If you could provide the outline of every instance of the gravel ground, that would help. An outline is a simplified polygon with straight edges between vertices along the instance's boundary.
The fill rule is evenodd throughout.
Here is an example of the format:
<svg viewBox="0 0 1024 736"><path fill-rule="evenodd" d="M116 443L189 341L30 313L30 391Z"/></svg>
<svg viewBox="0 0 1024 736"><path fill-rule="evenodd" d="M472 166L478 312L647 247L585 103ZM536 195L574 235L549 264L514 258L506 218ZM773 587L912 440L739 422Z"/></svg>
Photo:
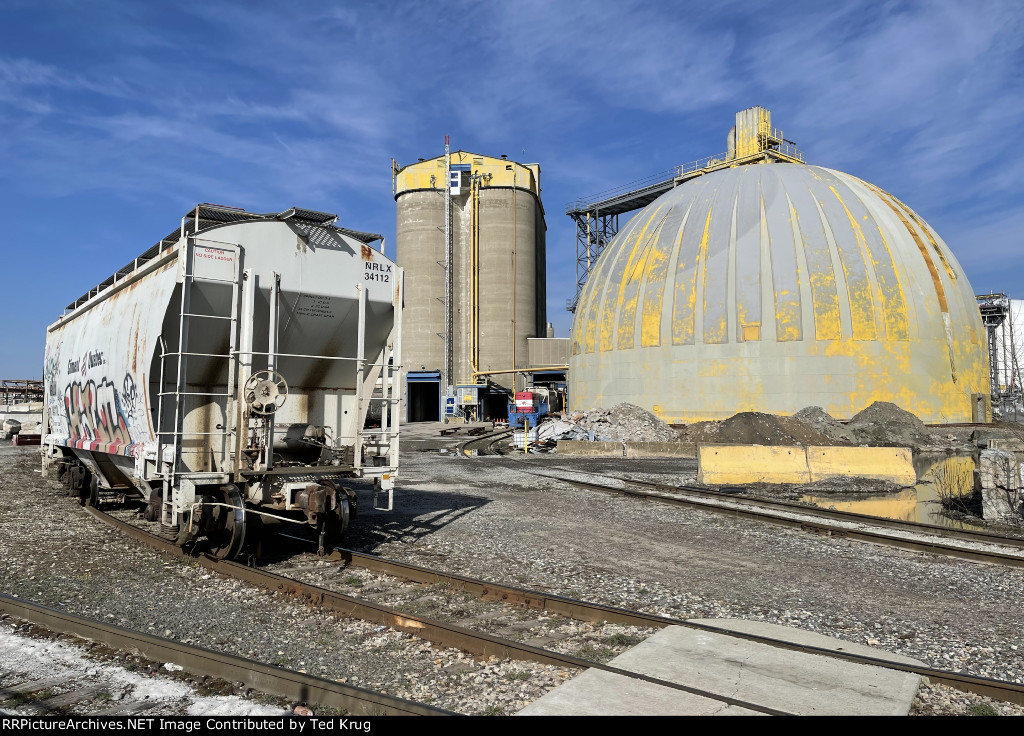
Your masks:
<svg viewBox="0 0 1024 736"><path fill-rule="evenodd" d="M681 618L744 618L788 625L916 657L933 666L1024 683L1024 572L808 534L687 509L596 493L521 474L522 468L547 472L570 468L692 483L692 461L540 457L468 459L429 453L405 453L393 513L372 511L366 488L359 488L361 515L345 543L355 549L466 575ZM459 652L434 648L403 633L310 610L291 600L213 576L188 561L171 561L127 541L85 515L55 484L38 478L37 449L0 447L0 590L72 612L283 665L467 713L513 713L573 674L550 666L494 660L479 662ZM600 656L645 632L550 620L534 611L500 615L489 625L530 638L555 638L547 646L577 652L587 645ZM363 571L328 569L296 560L292 564L340 589L424 609L432 615L458 605L431 589L398 588ZM967 713L988 705L1000 713L1024 714L1024 709L935 686L920 690L915 713ZM488 610L462 600L485 629Z"/></svg>

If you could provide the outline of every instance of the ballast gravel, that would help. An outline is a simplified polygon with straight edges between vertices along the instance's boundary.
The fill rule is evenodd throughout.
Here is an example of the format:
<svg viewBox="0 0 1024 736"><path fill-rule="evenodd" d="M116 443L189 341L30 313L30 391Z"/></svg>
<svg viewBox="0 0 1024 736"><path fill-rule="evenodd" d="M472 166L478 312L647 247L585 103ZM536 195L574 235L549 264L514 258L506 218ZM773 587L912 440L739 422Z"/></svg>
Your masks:
<svg viewBox="0 0 1024 736"><path fill-rule="evenodd" d="M693 460L610 460L565 457L473 458L405 451L392 513L371 510L369 489L357 483L361 513L345 543L353 549L455 573L678 618L743 618L787 625L915 657L935 667L1024 683L1024 571L949 559L733 519L711 513L588 491L522 472L558 473L572 470L693 482ZM401 632L316 611L288 598L213 575L188 560L171 560L138 545L92 519L54 482L40 478L37 448L0 446L0 591L74 613L339 680L464 713L512 714L575 674L570 669L504 660L477 661L465 653L438 648ZM466 614L506 636L549 641L542 645L576 654L588 646L591 658L608 658L648 632L556 621L536 611L498 614L488 625L488 609L464 599ZM438 591L425 588L403 590L360 570L319 570L312 564L296 572L350 593L432 615L457 606ZM1023 708L933 686L922 688L911 712L926 714L985 712L1024 714Z"/></svg>

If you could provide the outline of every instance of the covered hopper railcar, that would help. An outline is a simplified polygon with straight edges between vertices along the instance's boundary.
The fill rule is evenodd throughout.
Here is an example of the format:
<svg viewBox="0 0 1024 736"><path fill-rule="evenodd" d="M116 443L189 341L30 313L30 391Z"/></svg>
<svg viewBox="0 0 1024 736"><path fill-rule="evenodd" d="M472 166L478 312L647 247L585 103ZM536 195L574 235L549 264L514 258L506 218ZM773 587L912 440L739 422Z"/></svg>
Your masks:
<svg viewBox="0 0 1024 736"><path fill-rule="evenodd" d="M348 477L373 479L375 507L390 510L397 469L401 393L393 390L401 363L402 270L370 245L381 237L339 227L335 215L294 208L278 214L258 214L212 205L198 205L174 232L72 304L48 330L46 341L43 470L57 474L84 503L94 503L105 489L141 494L148 502L146 516L176 530L181 545L206 538L211 552L220 557L236 556L261 520L307 524L317 529L322 551L340 539L356 511L356 494L340 484ZM377 426L363 429L373 403Z"/></svg>

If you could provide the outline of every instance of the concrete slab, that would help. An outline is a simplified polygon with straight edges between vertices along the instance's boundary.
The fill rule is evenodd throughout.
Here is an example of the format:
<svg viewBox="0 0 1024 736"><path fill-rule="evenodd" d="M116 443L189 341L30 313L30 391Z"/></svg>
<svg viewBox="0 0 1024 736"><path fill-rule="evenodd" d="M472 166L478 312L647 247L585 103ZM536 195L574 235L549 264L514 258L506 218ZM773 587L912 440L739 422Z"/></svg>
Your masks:
<svg viewBox="0 0 1024 736"><path fill-rule="evenodd" d="M718 633L673 626L663 630L608 663L615 667L795 715L906 715L921 681L917 675L778 648ZM520 712L525 715L700 715L750 713L745 709L644 681L632 681L625 676L590 670L552 691ZM782 626L737 620L714 619L700 621L713 626L841 651L846 651L911 663L916 661L888 652Z"/></svg>
<svg viewBox="0 0 1024 736"><path fill-rule="evenodd" d="M927 666L922 661L908 656L865 645L855 643L816 633L781 625L742 619L708 618L706 619L690 619L689 622L719 628L724 630L761 636L803 645L816 647L828 650L884 659L908 665Z"/></svg>
<svg viewBox="0 0 1024 736"><path fill-rule="evenodd" d="M653 683L599 670L590 669L585 671L521 710L516 715L545 715L637 716L650 715L673 716L702 715L762 715L761 713Z"/></svg>

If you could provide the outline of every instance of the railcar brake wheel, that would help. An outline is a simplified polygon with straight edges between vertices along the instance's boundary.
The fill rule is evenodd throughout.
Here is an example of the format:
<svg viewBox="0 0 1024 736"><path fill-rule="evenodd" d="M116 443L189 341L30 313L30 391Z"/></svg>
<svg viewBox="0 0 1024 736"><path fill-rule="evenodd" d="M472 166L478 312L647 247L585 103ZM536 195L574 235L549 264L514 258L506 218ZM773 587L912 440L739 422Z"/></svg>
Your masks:
<svg viewBox="0 0 1024 736"><path fill-rule="evenodd" d="M288 393L287 383L282 375L275 371L263 370L252 374L246 381L243 387L243 397L251 411L257 414L264 415L272 414L285 403Z"/></svg>

